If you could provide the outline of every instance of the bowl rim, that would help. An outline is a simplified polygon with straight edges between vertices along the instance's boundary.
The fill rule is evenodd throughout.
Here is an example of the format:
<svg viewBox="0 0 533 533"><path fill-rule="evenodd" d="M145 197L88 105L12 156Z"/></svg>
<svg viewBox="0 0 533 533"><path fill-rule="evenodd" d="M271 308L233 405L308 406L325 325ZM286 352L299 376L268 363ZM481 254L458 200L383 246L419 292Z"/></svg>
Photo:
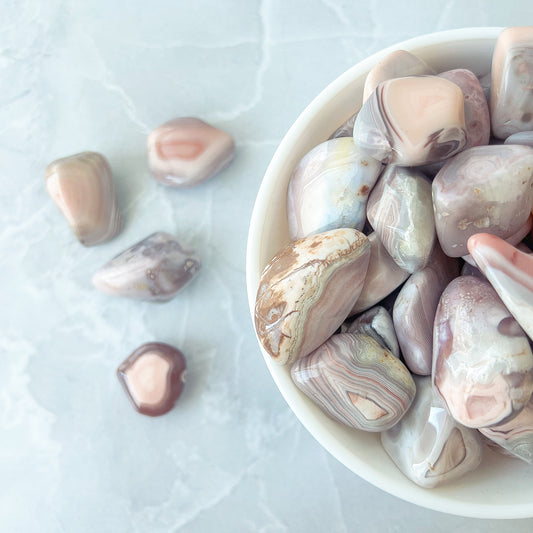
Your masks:
<svg viewBox="0 0 533 533"><path fill-rule="evenodd" d="M504 27L467 27L421 35L389 46L367 57L350 68L325 87L298 116L280 142L268 166L258 191L250 220L246 253L246 278L249 307L253 323L255 300L262 267L259 263L259 252L263 245L264 237L263 224L268 206L261 198L269 197L276 186L277 175L282 171L283 164L291 151L291 147L303 128L317 113L320 109L353 80L367 71L384 56L400 48L408 51L438 44L443 44L461 40L495 40ZM336 459L366 481L388 493L416 505L438 511L467 517L500 519L523 518L533 517L533 504L509 504L498 506L448 500L427 489L422 493L406 494L404 485L392 482L388 476L378 471L353 454L341 443L324 429L302 400L296 388L288 389L281 382L275 369L279 367L256 340L273 380L290 408L309 433ZM343 458L350 453L350 460Z"/></svg>

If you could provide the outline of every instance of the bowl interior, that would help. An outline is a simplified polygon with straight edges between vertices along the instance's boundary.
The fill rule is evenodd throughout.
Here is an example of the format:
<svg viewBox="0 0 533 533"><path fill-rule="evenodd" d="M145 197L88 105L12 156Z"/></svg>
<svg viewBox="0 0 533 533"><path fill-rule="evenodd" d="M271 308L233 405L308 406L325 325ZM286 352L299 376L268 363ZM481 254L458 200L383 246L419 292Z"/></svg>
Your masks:
<svg viewBox="0 0 533 533"><path fill-rule="evenodd" d="M289 241L286 212L286 193L288 181L295 166L309 150L329 137L332 132L359 109L366 75L372 66L390 51L401 48L412 52L424 60L438 72L454 68L468 68L478 75L489 73L493 48L501 28L469 28L437 33L412 39L384 50L357 64L338 78L319 94L294 123L280 144L267 170L257 197L250 225L247 253L247 286L250 309L253 317L256 293L262 270L271 258ZM430 490L420 488L403 476L382 448L378 435L351 429L330 419L295 387L290 377L289 368L275 365L261 347L268 368L280 391L295 414L312 435L335 457L355 473L380 488L407 501L436 510L466 516L485 518L516 518L533 516L533 469L521 461L511 459L487 450L481 466L474 472L455 482Z"/></svg>

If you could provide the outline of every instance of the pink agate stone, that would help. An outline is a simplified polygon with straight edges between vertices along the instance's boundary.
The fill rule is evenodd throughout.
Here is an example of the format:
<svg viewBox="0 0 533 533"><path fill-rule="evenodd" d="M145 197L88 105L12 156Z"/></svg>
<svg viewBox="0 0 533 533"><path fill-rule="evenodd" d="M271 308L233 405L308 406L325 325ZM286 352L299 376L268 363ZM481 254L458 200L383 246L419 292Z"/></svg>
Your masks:
<svg viewBox="0 0 533 533"><path fill-rule="evenodd" d="M498 237L487 234L477 234L469 238L468 245L469 250L479 268L490 282L506 306L531 339L533 339L533 256L519 250Z"/></svg>
<svg viewBox="0 0 533 533"><path fill-rule="evenodd" d="M493 55L492 66L491 102L490 103L492 128L494 136L503 139L514 133L533 130L533 26L511 27L503 30L497 41Z"/></svg>
<svg viewBox="0 0 533 533"><path fill-rule="evenodd" d="M167 185L184 188L193 186L210 178L227 166L234 156L234 140L229 134L210 125L196 118L185 117L171 120L152 131L148 137L148 160L150 169L155 179Z"/></svg>
<svg viewBox="0 0 533 533"><path fill-rule="evenodd" d="M434 329L432 378L436 390L444 400L449 411L456 420L466 426L476 428L502 424L517 415L530 399L533 391L533 355L527 338L522 329L512 316L488 281L471 276L463 276L455 279L449 284L442 295L436 312Z"/></svg>
<svg viewBox="0 0 533 533"><path fill-rule="evenodd" d="M138 412L149 416L161 416L171 409L182 392L185 379L186 361L182 352L167 344L156 342L141 345L118 367L117 376L133 405Z"/></svg>

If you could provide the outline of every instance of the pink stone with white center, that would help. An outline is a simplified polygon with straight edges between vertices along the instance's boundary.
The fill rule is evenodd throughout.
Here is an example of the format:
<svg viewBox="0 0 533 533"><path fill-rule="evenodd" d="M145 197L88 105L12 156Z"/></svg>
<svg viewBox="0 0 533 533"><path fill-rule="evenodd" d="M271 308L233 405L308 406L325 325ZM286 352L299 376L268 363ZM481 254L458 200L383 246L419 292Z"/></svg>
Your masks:
<svg viewBox="0 0 533 533"><path fill-rule="evenodd" d="M214 127L199 119L190 117L184 117L171 120L152 131L148 137L148 160L150 169L155 179L167 185L184 188L190 187L200 183L210 178L227 166L234 156L234 141L230 134Z"/></svg>

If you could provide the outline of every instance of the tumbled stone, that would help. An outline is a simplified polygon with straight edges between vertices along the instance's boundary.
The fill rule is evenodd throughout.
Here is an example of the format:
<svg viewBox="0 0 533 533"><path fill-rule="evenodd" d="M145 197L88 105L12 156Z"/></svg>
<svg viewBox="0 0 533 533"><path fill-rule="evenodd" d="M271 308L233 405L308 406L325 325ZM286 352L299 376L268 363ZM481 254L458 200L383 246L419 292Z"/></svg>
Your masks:
<svg viewBox="0 0 533 533"><path fill-rule="evenodd" d="M472 71L465 69L456 69L444 72L438 75L454 83L462 90L464 97L464 107L466 134L466 142L465 149L475 146L486 145L489 143L491 128L489 110L485 95L478 79Z"/></svg>
<svg viewBox="0 0 533 533"><path fill-rule="evenodd" d="M455 279L448 285L441 297L435 319L433 346L434 347L432 376L435 387L445 402L448 409L454 418L465 426L476 428L500 424L512 419L528 402L533 391L533 355L527 338L522 329L509 312L488 281L471 276L463 276Z"/></svg>
<svg viewBox="0 0 533 533"><path fill-rule="evenodd" d="M419 375L426 376L431 374L433 350L433 328L436 311L442 293L450 281L459 275L457 260L448 257L443 253L438 244L436 244L428 264L425 268L414 274L405 282L396 299L393 310L393 321L398 340L405 363L411 372Z"/></svg>
<svg viewBox="0 0 533 533"><path fill-rule="evenodd" d="M500 425L492 426L488 428L479 428L480 433L514 456L519 458L530 464L533 464L533 398L522 410L519 414L510 421Z"/></svg>
<svg viewBox="0 0 533 533"><path fill-rule="evenodd" d="M506 138L504 144L515 144L528 146L533 148L533 131L525 131L512 134Z"/></svg>
<svg viewBox="0 0 533 533"><path fill-rule="evenodd" d="M396 50L388 54L373 67L368 74L365 80L363 95L363 103L367 100L380 83L392 79L401 77L429 75L435 74L434 70L430 67L422 60L410 52L403 50Z"/></svg>
<svg viewBox="0 0 533 533"><path fill-rule="evenodd" d="M435 240L435 228L431 189L431 182L420 172L415 169L393 166L388 166L383 173L371 193L368 201L367 212L368 220L392 258L402 269L412 273L422 269L428 262Z"/></svg>
<svg viewBox="0 0 533 533"><path fill-rule="evenodd" d="M353 228L362 231L366 218L366 208L368 196L377 179L382 167L381 163L363 154L349 137L342 137L321 143L304 156L293 172L289 181L287 196L287 211L290 237L296 239L338 228Z"/></svg>
<svg viewBox="0 0 533 533"><path fill-rule="evenodd" d="M136 349L117 369L117 376L130 400L137 411L142 414L152 416L159 416L168 412L175 404L182 392L185 380L186 366L185 357L181 351L167 344L156 342L152 342L143 345Z"/></svg>
<svg viewBox="0 0 533 533"><path fill-rule="evenodd" d="M458 423L449 415L441 401L433 393L430 377L415 377L416 396L408 412L395 426L381 434L381 440L383 447L403 474L418 485L429 488L457 479L476 469L481 462L483 451L482 441L475 430L465 427Z"/></svg>
<svg viewBox="0 0 533 533"><path fill-rule="evenodd" d="M47 166L45 174L45 182L48 193L67 221L78 240L85 246L93 246L110 240L122 230L123 220L118 206L111 169L105 157L95 152L84 152L56 160Z"/></svg>
<svg viewBox="0 0 533 533"><path fill-rule="evenodd" d="M353 135L355 143L369 156L388 164L396 164L402 166L418 166L445 160L463 149L466 143L466 137L463 93L457 85L445 79L433 76L399 78L386 81L380 84L364 104L355 121Z"/></svg>
<svg viewBox="0 0 533 533"><path fill-rule="evenodd" d="M365 334L371 337L375 340L382 346L388 350L396 357L400 358L400 351L392 319L388 311L383 306L375 306L358 317L348 326L345 332L357 334L358 333Z"/></svg>
<svg viewBox="0 0 533 533"><path fill-rule="evenodd" d="M196 277L201 265L200 261L193 252L187 249L173 236L164 232L157 232L144 239L116 256L97 271L93 277L93 283L96 288L108 294L141 300L165 302L171 299L192 280Z"/></svg>
<svg viewBox="0 0 533 533"><path fill-rule="evenodd" d="M292 366L291 375L295 384L329 416L353 428L376 432L390 428L400 420L410 406L415 394L415 384L406 367L395 357L372 338L363 334L346 333L334 335L307 357L299 360Z"/></svg>
<svg viewBox="0 0 533 533"><path fill-rule="evenodd" d="M433 200L437 235L443 251L449 256L457 257L467 255L467 240L471 235L481 232L491 233L505 239L520 231L528 221L533 201L533 149L525 146L511 145L481 146L468 149L451 159L436 176L433 182Z"/></svg>
<svg viewBox="0 0 533 533"><path fill-rule="evenodd" d="M527 334L533 341L533 256L518 249L495 236L487 234L478 234L471 237L468 242L468 249L479 268L487 278L511 313Z"/></svg>
<svg viewBox="0 0 533 533"><path fill-rule="evenodd" d="M363 285L370 255L370 244L367 238L357 230L343 228L326 232L291 242L274 257L263 271L257 293L255 308L255 326L259 341L275 362L282 364L290 363L309 354L329 338L342 324L358 298Z"/></svg>
<svg viewBox="0 0 533 533"><path fill-rule="evenodd" d="M505 28L499 36L494 50L492 62L492 76L491 99L490 106L493 136L504 139L512 134L523 131L533 131L533 26Z"/></svg>
<svg viewBox="0 0 533 533"><path fill-rule="evenodd" d="M362 290L351 311L350 316L369 309L389 295L409 277L410 273L400 268L387 251L374 231L367 237L370 244L370 258Z"/></svg>
<svg viewBox="0 0 533 533"><path fill-rule="evenodd" d="M166 185L183 188L194 186L211 178L229 164L234 156L234 141L231 135L208 124L196 118L188 117L181 117L169 121L152 131L148 137L148 159L150 170L156 180Z"/></svg>

